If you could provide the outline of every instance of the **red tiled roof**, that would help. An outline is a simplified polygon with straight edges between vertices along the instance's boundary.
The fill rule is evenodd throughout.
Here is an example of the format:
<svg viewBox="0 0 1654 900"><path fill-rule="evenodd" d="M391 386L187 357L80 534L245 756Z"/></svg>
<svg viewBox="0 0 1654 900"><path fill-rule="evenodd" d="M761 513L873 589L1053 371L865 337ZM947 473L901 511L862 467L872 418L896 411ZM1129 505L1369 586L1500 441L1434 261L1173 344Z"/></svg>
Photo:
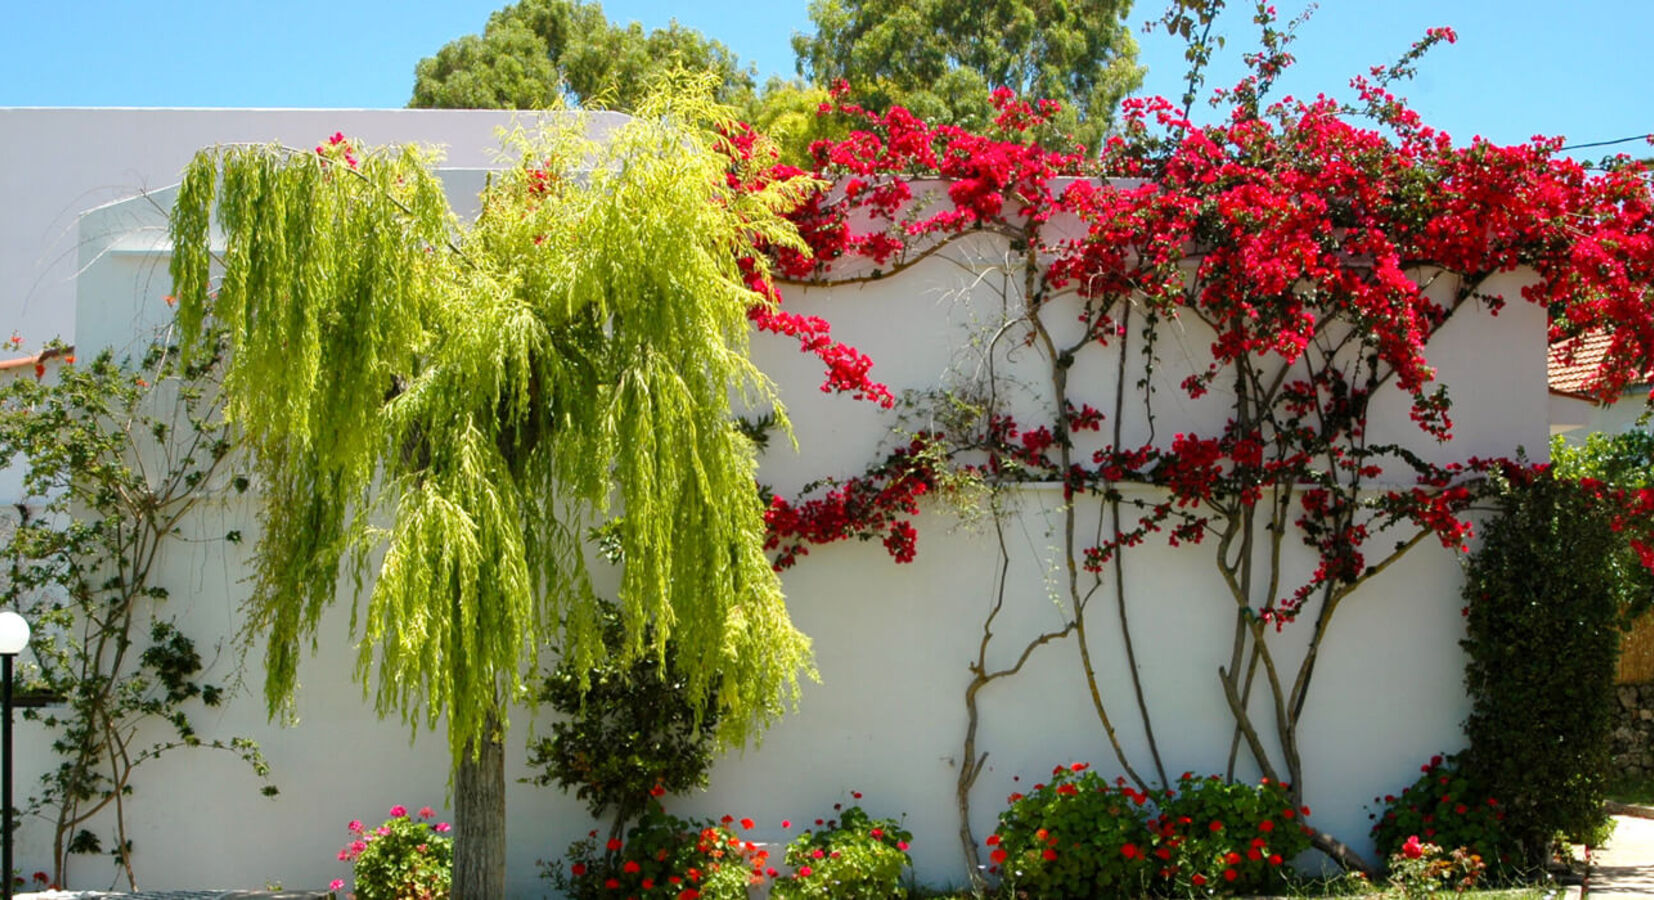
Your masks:
<svg viewBox="0 0 1654 900"><path fill-rule="evenodd" d="M1586 388L1610 348L1611 338L1607 330L1588 331L1575 340L1566 340L1550 345L1547 361L1549 387L1550 391L1594 399ZM1643 377L1633 379L1628 385L1649 385L1650 379L1646 373Z"/></svg>
<svg viewBox="0 0 1654 900"><path fill-rule="evenodd" d="M37 365L55 357L64 356L72 356L74 350L73 346L49 347L36 355L0 360L0 372Z"/></svg>

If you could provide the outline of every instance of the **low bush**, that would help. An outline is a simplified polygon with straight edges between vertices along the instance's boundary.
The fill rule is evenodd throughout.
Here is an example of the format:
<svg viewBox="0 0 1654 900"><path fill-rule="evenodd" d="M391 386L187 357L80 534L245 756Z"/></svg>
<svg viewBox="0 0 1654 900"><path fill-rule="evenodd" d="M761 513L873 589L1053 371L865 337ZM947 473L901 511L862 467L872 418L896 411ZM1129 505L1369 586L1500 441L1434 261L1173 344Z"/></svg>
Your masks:
<svg viewBox="0 0 1654 900"><path fill-rule="evenodd" d="M352 863L354 900L438 900L449 896L453 855L449 823L432 821L435 812L429 807L421 809L416 820L401 805L391 808L388 819L377 827L369 829L361 821L351 821L347 827L353 838L338 852L338 859ZM331 882L330 889L338 892L345 885L342 879Z"/></svg>
<svg viewBox="0 0 1654 900"><path fill-rule="evenodd" d="M623 839L609 838L600 851L597 831L569 846L563 865L544 865L542 874L560 894L572 900L646 896L670 897L679 900L746 900L748 884L762 881L767 852L736 834L737 823L728 816L721 822L685 820L665 813L658 803L651 803ZM743 820L738 827L751 829L751 820Z"/></svg>
<svg viewBox="0 0 1654 900"><path fill-rule="evenodd" d="M1147 795L1121 784L1111 784L1082 763L1054 769L1049 783L1038 784L1026 795L1014 792L994 834L989 837L990 857L1007 888L1016 893L1041 898L1082 898L1129 895L1143 891L1153 880L1157 868L1148 853L1152 837L1148 825Z"/></svg>
<svg viewBox="0 0 1654 900"><path fill-rule="evenodd" d="M1464 768L1462 755L1446 756L1437 755L1421 766L1419 778L1399 794L1374 799L1384 804L1371 833L1380 854L1388 856L1401 852L1406 841L1415 837L1440 847L1465 848L1485 859L1507 866L1518 865L1517 848L1504 828L1505 812L1500 800Z"/></svg>
<svg viewBox="0 0 1654 900"><path fill-rule="evenodd" d="M1285 786L1265 780L1256 785L1223 781L1215 775L1201 779L1188 772L1180 777L1176 792L1159 803L1161 815L1150 824L1155 832L1156 856L1171 867L1170 880L1192 889L1256 894L1282 886L1291 870L1287 863L1310 847L1309 831L1300 821L1309 814L1308 808L1294 808Z"/></svg>
<svg viewBox="0 0 1654 900"><path fill-rule="evenodd" d="M1293 808L1285 787L1267 782L1251 785L1183 774L1176 789L1152 796L1118 780L1112 784L1078 763L1054 769L1049 783L1039 784L1028 794L1012 794L995 833L987 839L995 868L1011 896L1035 898L1082 898L1113 896L1253 893L1282 885L1290 871L1289 861L1309 847L1308 831L1300 822L1309 810Z"/></svg>
<svg viewBox="0 0 1654 900"><path fill-rule="evenodd" d="M1433 843L1421 842L1417 835L1411 835L1389 859L1389 885L1405 900L1422 900L1447 891L1462 894L1475 888L1487 868L1480 856L1463 847L1448 851Z"/></svg>
<svg viewBox="0 0 1654 900"><path fill-rule="evenodd" d="M785 862L794 870L790 876L779 878L774 885L773 896L779 900L858 900L862 898L902 898L907 894L900 886L901 877L912 863L908 851L912 835L890 819L873 820L858 805L843 810L836 820L826 820L818 830L807 830L797 837L786 849Z"/></svg>

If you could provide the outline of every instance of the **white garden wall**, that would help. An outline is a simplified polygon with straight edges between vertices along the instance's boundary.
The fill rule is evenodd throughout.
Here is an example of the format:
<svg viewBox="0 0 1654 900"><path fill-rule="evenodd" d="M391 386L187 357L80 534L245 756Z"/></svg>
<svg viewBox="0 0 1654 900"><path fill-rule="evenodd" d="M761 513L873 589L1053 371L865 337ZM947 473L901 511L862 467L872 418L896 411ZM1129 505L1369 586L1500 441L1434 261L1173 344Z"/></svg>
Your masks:
<svg viewBox="0 0 1654 900"><path fill-rule="evenodd" d="M970 527L939 505L921 519L918 559L895 565L876 542L817 547L784 577L796 623L814 639L821 684L808 686L799 711L773 727L761 745L722 759L707 793L675 802L679 812L754 817L762 837L786 840L779 821L809 822L859 790L873 815L905 815L921 881L963 883L954 789L964 729L963 691L995 590L999 542L985 522ZM373 820L393 804L441 806L448 772L444 740L375 718L350 676L355 654L344 637L349 612L341 605L329 617L316 655L301 668L296 726L266 723L256 653L248 658L245 691L222 713L197 716L204 737L252 736L263 744L282 795L267 801L238 762L205 751L179 754L141 773L128 807L137 840L135 862L146 887L320 886L347 871L335 858L348 819ZM1365 803L1408 782L1430 753L1458 748L1465 714L1456 556L1429 541L1346 604L1324 650L1302 731L1307 797L1318 825L1369 851ZM1210 561L1210 545L1177 551L1154 543L1126 556L1129 615L1167 773L1222 771L1233 727L1215 677L1228 658L1233 612ZM971 340L999 318L1004 298L983 263L999 251L983 243L864 287L788 292L788 308L830 319L836 336L873 356L876 376L897 391L967 385L977 363ZM1374 420L1374 434L1404 441L1433 460L1544 451L1546 432L1543 310L1513 303L1501 316L1463 312L1432 345L1432 361L1456 397L1457 440L1443 448L1415 435L1402 397L1391 390ZM1054 764L1084 759L1111 774L1118 770L1086 695L1072 637L1038 651L1022 674L984 690L978 749L991 755L973 797L975 834L985 837L1007 793L1041 780ZM80 355L130 345L165 318L165 259L157 205L141 199L99 208L81 221L74 329ZM761 366L781 385L801 450L773 440L760 477L786 496L817 477L858 475L887 445L896 415L817 391L821 368L784 338L760 335L753 342ZM1005 520L1013 564L991 659L1008 662L1028 636L1061 624L1060 490L1034 485L1018 490ZM234 670L235 606L248 590L245 551L216 542L181 542L166 559L171 611L200 643L226 642L215 673ZM511 895L542 895L534 866L592 827L580 804L554 791L518 785L509 798ZM1093 659L1126 749L1141 772L1152 771L1126 676L1110 587L1091 615ZM1186 429L1215 430L1226 414L1220 391L1198 403L1179 398L1174 377L1157 393L1158 438ZM381 113L286 113L300 143L339 129L373 140L419 138L417 118L380 134L367 127ZM252 528L247 501L226 499L193 523L203 539ZM39 727L19 727L19 785L28 786L49 759ZM1029 412L1041 408L1043 363L1028 349L1006 362L1030 387L1014 402ZM478 117L441 132L456 156L490 144L494 119ZM1101 354L1073 370L1074 384L1090 396L1112 397L1113 365ZM532 717L524 710L512 718L510 777L519 777ZM18 861L31 872L48 833L34 822L23 830ZM236 133L187 132L196 145L231 139L263 126L258 114L241 112ZM100 114L113 123L142 120L143 112L88 114L77 127L94 143ZM76 886L106 885L113 871L100 859L80 867ZM449 181L456 192L476 190L478 174L462 171ZM1198 357L1207 341L1192 327L1179 342ZM1128 418L1126 442L1147 438L1147 422ZM1281 646L1302 643L1290 627Z"/></svg>

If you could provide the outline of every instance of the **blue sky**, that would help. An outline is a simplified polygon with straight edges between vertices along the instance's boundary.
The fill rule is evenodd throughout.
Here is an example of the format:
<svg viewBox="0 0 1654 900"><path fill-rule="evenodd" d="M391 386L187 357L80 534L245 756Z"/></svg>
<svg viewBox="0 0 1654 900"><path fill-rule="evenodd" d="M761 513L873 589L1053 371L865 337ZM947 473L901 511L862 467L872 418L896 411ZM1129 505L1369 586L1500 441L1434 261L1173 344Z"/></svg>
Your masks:
<svg viewBox="0 0 1654 900"><path fill-rule="evenodd" d="M14 3L0 37L0 106L219 106L348 108L402 106L410 93L414 63L454 37L479 30L501 0L286 0L282 2L231 0L66 0L39 2ZM1654 53L1650 52L1654 5L1643 0L1578 0L1570 4L1508 0L1327 0L1301 32L1298 67L1282 88L1295 94L1347 96L1348 76L1392 59L1430 26L1452 25L1461 41L1433 54L1406 93L1427 120L1463 141L1479 134L1500 142L1516 142L1537 133L1565 135L1575 143L1654 132ZM721 39L763 75L792 73L791 33L810 30L806 0L667 2L660 0L613 0L603 4L611 19L659 27L672 18ZM1174 96L1180 93L1181 44L1139 31L1141 60L1151 68L1146 91ZM1224 22L1231 60L1250 42L1247 4L1237 3ZM1140 0L1130 19L1139 26L1160 12L1164 0ZM1209 84L1232 82L1237 67L1217 68ZM1288 17L1304 6L1297 0L1278 0Z"/></svg>

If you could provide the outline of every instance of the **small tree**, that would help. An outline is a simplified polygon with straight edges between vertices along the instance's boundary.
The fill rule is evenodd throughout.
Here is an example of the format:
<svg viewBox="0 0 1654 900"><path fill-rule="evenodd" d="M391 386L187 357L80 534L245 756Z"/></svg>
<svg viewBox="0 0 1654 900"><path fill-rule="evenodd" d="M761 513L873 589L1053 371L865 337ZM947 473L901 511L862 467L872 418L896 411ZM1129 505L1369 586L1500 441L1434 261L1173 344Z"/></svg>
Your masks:
<svg viewBox="0 0 1654 900"><path fill-rule="evenodd" d="M292 695L299 654L346 571L366 598L357 671L378 712L433 726L445 718L456 771L456 898L504 896L503 734L510 703L529 698L526 681L542 644L554 639L575 673L588 673L608 654L579 536L615 502L625 511L614 532L625 559L619 586L623 662L663 653L671 640L690 702L703 709L716 696L720 738L739 743L778 713L808 666L808 642L789 622L776 576L765 557L753 447L732 422L731 395L772 400L769 384L746 358L748 308L765 301L747 285L765 269L750 258L752 244L799 245L793 227L780 217L814 183L798 176L742 191L744 165L726 137L733 129L705 83L645 102L634 120L597 146L582 137L578 116L548 115L541 130L508 138L509 167L490 180L476 223L456 223L430 157L413 149L361 151L341 134L312 152L275 147L224 147L200 153L188 168L172 216L172 272L185 348L200 354L207 321L228 335L227 412L246 433L264 502L249 629L268 638L266 696L274 714ZM227 244L216 276L207 237L215 211Z"/></svg>
<svg viewBox="0 0 1654 900"><path fill-rule="evenodd" d="M618 611L606 603L603 613L604 638L612 656L593 670L581 673L572 665L561 665L546 676L538 699L564 717L552 724L552 734L530 743L527 763L541 771L527 780L537 785L573 789L595 818L613 811L610 839L622 837L628 822L642 813L652 798L705 786L714 757L718 719L715 709L697 709L687 694L685 681L675 670L675 654L670 646L664 658L646 654L626 666L617 663L625 637Z"/></svg>

